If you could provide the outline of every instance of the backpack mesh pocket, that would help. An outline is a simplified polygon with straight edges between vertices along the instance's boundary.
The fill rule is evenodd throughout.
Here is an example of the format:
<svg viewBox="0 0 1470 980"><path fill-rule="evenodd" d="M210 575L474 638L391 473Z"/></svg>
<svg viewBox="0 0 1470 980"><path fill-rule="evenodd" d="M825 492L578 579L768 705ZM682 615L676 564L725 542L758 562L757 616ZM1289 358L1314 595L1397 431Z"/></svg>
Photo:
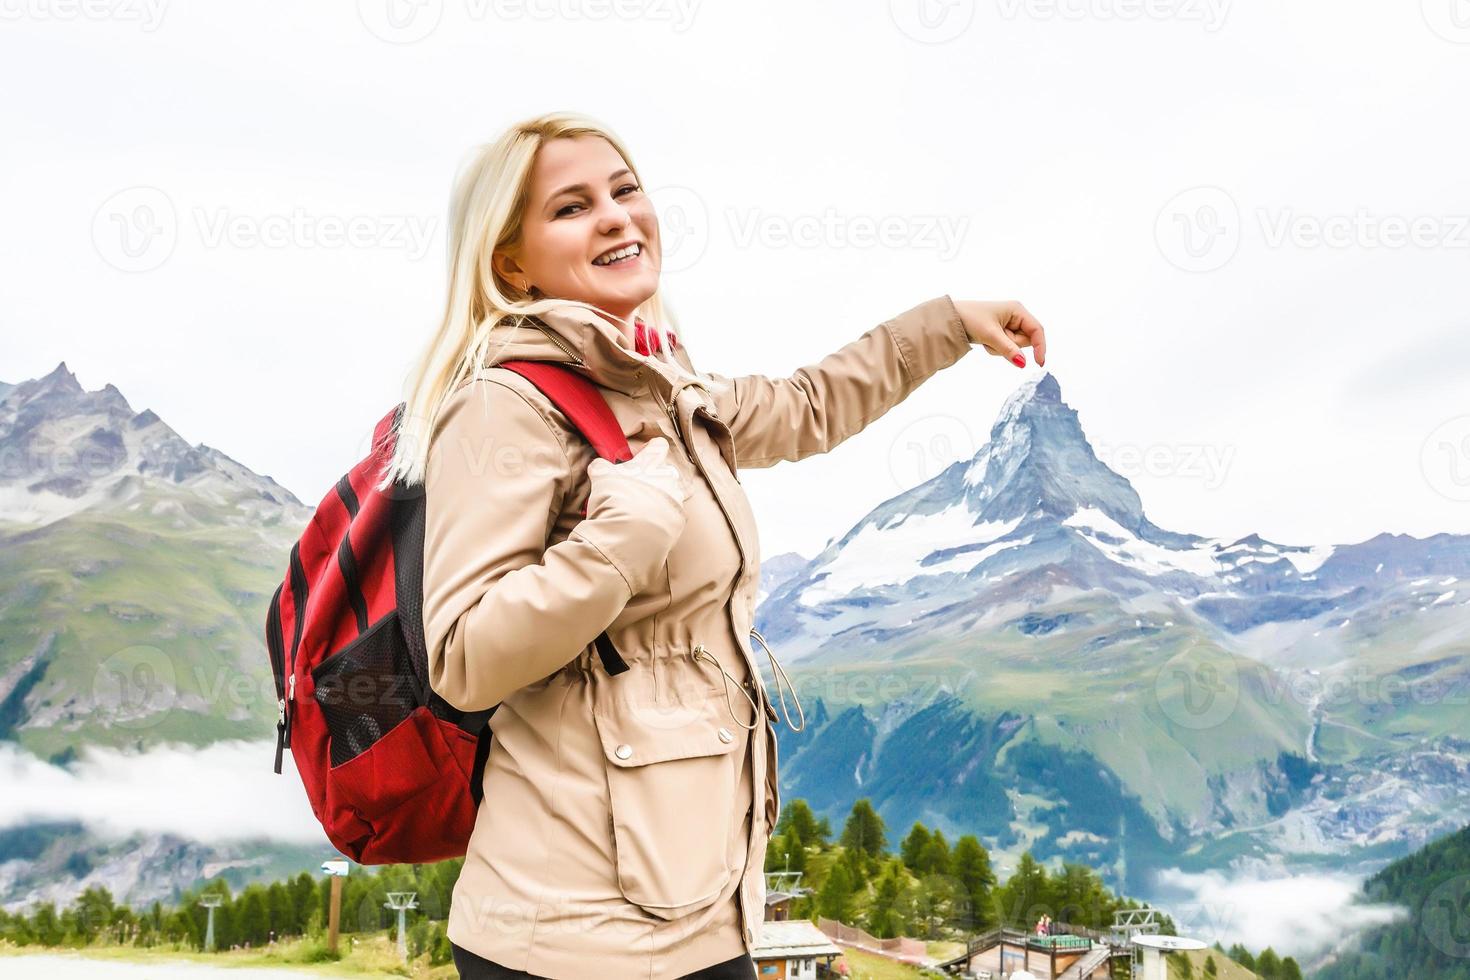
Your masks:
<svg viewBox="0 0 1470 980"><path fill-rule="evenodd" d="M314 697L322 711L329 735L331 766L338 766L360 755L410 715L418 704L416 676L412 668L409 648L399 628L397 611L388 613L341 650L327 658L311 672L315 684Z"/></svg>

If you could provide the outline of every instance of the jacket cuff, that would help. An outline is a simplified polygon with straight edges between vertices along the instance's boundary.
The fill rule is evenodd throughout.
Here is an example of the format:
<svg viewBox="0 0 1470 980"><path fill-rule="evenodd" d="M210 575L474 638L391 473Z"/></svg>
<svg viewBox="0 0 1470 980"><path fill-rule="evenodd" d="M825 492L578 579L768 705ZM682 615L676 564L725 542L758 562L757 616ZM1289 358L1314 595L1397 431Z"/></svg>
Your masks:
<svg viewBox="0 0 1470 980"><path fill-rule="evenodd" d="M972 347L961 318L950 296L945 294L926 301L884 323L900 352L904 368L911 383L917 385L962 358Z"/></svg>

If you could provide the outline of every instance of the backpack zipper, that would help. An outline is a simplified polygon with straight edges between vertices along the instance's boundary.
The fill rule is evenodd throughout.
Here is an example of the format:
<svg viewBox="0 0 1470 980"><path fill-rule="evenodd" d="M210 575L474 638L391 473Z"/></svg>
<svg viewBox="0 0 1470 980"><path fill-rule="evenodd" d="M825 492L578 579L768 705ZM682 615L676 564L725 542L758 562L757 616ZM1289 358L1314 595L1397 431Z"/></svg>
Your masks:
<svg viewBox="0 0 1470 980"><path fill-rule="evenodd" d="M299 542L292 547L289 562L290 581L293 599L294 626L292 643L289 654L285 702L280 705L284 747L291 748L295 695L296 666L305 616L305 608L308 592L305 570L299 555Z"/></svg>

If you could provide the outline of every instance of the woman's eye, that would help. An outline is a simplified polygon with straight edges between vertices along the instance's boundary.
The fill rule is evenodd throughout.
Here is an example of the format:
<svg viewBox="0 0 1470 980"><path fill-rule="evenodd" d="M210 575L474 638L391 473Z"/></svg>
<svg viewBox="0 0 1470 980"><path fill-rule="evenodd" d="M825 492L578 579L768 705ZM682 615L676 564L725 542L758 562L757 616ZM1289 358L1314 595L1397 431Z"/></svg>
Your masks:
<svg viewBox="0 0 1470 980"><path fill-rule="evenodd" d="M576 204L568 204L559 209L555 213L554 217L562 217L569 209L581 206ZM642 188L636 184L628 184L619 188L618 195L625 191L637 191Z"/></svg>

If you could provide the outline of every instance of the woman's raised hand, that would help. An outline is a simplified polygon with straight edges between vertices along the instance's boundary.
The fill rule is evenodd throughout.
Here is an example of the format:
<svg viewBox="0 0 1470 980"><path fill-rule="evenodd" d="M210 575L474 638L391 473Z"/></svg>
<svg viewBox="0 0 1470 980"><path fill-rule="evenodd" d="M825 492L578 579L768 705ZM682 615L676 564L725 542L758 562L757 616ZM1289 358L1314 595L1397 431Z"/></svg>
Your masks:
<svg viewBox="0 0 1470 980"><path fill-rule="evenodd" d="M1020 349L1029 346L1033 348L1035 360L1038 366L1045 366L1046 345L1043 326L1017 301L954 301L955 305L971 343L981 345L989 354L1006 357L1020 368L1026 367L1026 360Z"/></svg>

